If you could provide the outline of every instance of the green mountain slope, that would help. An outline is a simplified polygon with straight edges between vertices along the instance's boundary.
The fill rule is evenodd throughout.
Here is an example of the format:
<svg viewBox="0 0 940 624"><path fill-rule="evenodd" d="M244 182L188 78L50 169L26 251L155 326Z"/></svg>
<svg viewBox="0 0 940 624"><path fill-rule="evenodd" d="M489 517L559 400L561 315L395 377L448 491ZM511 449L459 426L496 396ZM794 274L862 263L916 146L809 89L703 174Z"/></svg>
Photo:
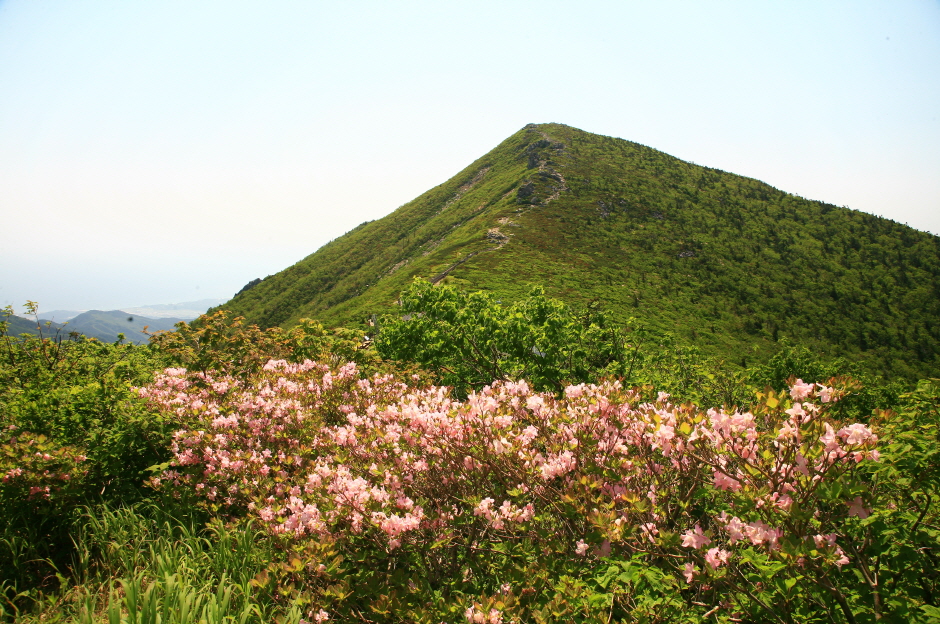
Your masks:
<svg viewBox="0 0 940 624"><path fill-rule="evenodd" d="M45 320L39 319L40 320L29 319L13 315L6 315L0 314L0 322L7 322L6 334L9 336L18 336L22 334L40 335L40 331L45 337L51 337L56 335L56 331L63 327L62 324L51 322L47 326Z"/></svg>
<svg viewBox="0 0 940 624"><path fill-rule="evenodd" d="M151 333L162 330L173 331L175 324L183 320L178 318L160 318L156 319L137 316L118 310L105 311L91 310L78 315L65 324L65 330L81 333L89 337L93 337L105 342L114 342L118 337L118 333L123 333L127 342L138 344L146 344L150 338L142 332L146 326Z"/></svg>
<svg viewBox="0 0 940 624"><path fill-rule="evenodd" d="M508 298L518 297L536 283L544 286L548 294L578 305L597 299L615 318L635 317L654 329L672 332L711 353L738 361L768 353L781 338L803 342L827 355L857 358L871 371L907 377L940 375L940 238L885 219L794 196L752 179L688 163L648 147L555 124L528 125L447 182L429 191L382 219L363 224L284 271L248 286L223 307L263 326L288 326L307 316L332 324L363 323L370 314L390 312L400 291L416 276L436 281L445 280L468 289L488 289Z"/></svg>

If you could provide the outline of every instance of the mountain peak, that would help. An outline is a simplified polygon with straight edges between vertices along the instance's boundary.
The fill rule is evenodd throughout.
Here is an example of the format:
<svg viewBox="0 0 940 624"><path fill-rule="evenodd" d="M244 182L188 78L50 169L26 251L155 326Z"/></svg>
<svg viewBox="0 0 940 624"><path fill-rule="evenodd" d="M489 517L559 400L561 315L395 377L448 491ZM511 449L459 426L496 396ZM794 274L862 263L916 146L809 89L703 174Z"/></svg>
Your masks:
<svg viewBox="0 0 940 624"><path fill-rule="evenodd" d="M495 292L506 298L520 297L533 285L543 285L547 293L579 306L595 300L621 321L635 316L655 330L672 332L714 354L733 359L756 348L765 352L784 336L803 341L827 354L859 357L875 370L907 375L938 374L940 362L940 238L878 217L790 195L762 182L690 163L634 142L593 134L560 123L528 124L446 182L430 190L384 218L360 226L287 269L246 289L223 307L264 326L290 325L307 316L330 324L361 323L372 314L392 311L401 290L415 277ZM912 359L904 343L918 346Z"/></svg>

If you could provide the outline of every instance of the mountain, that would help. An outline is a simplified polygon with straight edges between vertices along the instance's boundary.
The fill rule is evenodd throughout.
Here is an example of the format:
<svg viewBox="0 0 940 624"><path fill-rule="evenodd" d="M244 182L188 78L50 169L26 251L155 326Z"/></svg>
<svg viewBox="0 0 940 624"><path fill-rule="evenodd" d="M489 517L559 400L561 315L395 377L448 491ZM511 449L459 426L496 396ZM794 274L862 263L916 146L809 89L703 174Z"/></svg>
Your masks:
<svg viewBox="0 0 940 624"><path fill-rule="evenodd" d="M170 331L174 330L174 325L184 320L179 318L164 318L158 319L135 316L119 310L105 311L91 310L78 315L65 324L65 330L81 333L88 337L93 337L105 342L112 342L118 339L118 333L123 333L127 342L143 344L148 343L148 336L141 331L146 327L150 333L163 330Z"/></svg>
<svg viewBox="0 0 940 624"><path fill-rule="evenodd" d="M86 311L84 310L53 310L46 312L39 312L37 316L41 320L48 320L60 323L65 322Z"/></svg>
<svg viewBox="0 0 940 624"><path fill-rule="evenodd" d="M263 326L289 326L306 316L332 324L364 324L371 314L392 312L399 292L415 277L448 282L469 290L487 289L505 298L520 297L534 284L544 285L548 294L580 307L594 300L622 321L634 316L652 329L672 333L712 354L735 361L767 355L783 338L804 344L827 356L851 357L873 372L909 378L940 375L940 238L882 218L789 194L756 180L687 162L637 143L589 133L559 124L529 124L455 176L377 221L364 223L284 271L250 283L222 308Z"/></svg>
<svg viewBox="0 0 940 624"><path fill-rule="evenodd" d="M44 336L51 337L55 335L57 330L61 328L62 324L51 322L47 325L47 321L41 319L38 321L13 315L0 315L0 321L8 323L6 334L9 336L18 336L22 334L28 334L37 335L41 331Z"/></svg>
<svg viewBox="0 0 940 624"><path fill-rule="evenodd" d="M43 336L54 337L58 334L65 338L72 333L77 333L106 342L116 342L119 333L124 333L126 342L137 344L146 344L150 338L142 332L145 327L150 334L159 331L174 331L175 324L185 320L180 318L150 318L132 315L124 311L117 310L107 311L91 310L80 313L64 323L57 323L39 318L39 322L13 315L0 316L0 320L9 322L7 335L16 336L24 333L38 335L38 325L41 325Z"/></svg>
<svg viewBox="0 0 940 624"><path fill-rule="evenodd" d="M203 314L209 309L224 303L227 299L210 298L200 300L169 304L154 304L143 306L122 308L118 310L133 315L146 317L152 319L166 318L192 320ZM55 310L47 312L40 312L37 316L41 319L59 322L65 322L77 316L87 310Z"/></svg>

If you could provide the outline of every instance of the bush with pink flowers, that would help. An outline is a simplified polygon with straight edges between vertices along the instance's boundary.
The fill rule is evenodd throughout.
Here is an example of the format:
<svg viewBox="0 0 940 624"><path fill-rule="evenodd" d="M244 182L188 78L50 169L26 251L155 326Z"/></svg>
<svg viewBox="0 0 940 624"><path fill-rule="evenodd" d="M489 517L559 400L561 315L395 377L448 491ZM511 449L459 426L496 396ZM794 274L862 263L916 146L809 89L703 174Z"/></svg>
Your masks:
<svg viewBox="0 0 940 624"><path fill-rule="evenodd" d="M365 613L390 622L405 615L486 622L584 620L695 621L708 615L724 621L853 621L879 608L858 572L878 566L877 556L862 549L866 521L880 496L872 476L879 461L878 436L873 424L831 421L829 408L844 395L842 387L793 381L788 392L765 391L749 411L697 407L648 388L626 388L616 381L568 386L561 397L532 391L525 381L493 383L459 403L445 388L405 383L388 376L361 378L354 363L339 367L272 360L248 380L169 368L139 393L181 425L173 441L174 460L153 484L235 521L250 521L262 526L294 565L290 572L256 579L259 589L305 599L342 619Z"/></svg>

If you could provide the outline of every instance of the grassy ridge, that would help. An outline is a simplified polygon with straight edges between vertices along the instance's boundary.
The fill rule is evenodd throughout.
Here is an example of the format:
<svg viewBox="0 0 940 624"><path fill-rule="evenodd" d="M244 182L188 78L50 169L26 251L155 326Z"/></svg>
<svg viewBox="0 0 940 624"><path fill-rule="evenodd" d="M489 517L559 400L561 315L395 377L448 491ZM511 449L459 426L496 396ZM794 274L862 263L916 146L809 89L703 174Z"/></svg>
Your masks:
<svg viewBox="0 0 940 624"><path fill-rule="evenodd" d="M598 299L615 319L635 317L653 329L671 332L713 354L741 364L765 357L783 337L802 343L826 355L857 359L871 372L911 379L938 374L940 362L940 238L882 218L790 195L756 180L692 164L636 143L588 133L558 124L528 125L451 179L382 219L364 224L292 266L233 298L224 308L265 326L291 326L304 317L315 317L329 324L363 323L370 314L391 311L399 292L415 277L447 281L468 289L482 289L517 300L533 285L544 285L547 294L580 305Z"/></svg>

